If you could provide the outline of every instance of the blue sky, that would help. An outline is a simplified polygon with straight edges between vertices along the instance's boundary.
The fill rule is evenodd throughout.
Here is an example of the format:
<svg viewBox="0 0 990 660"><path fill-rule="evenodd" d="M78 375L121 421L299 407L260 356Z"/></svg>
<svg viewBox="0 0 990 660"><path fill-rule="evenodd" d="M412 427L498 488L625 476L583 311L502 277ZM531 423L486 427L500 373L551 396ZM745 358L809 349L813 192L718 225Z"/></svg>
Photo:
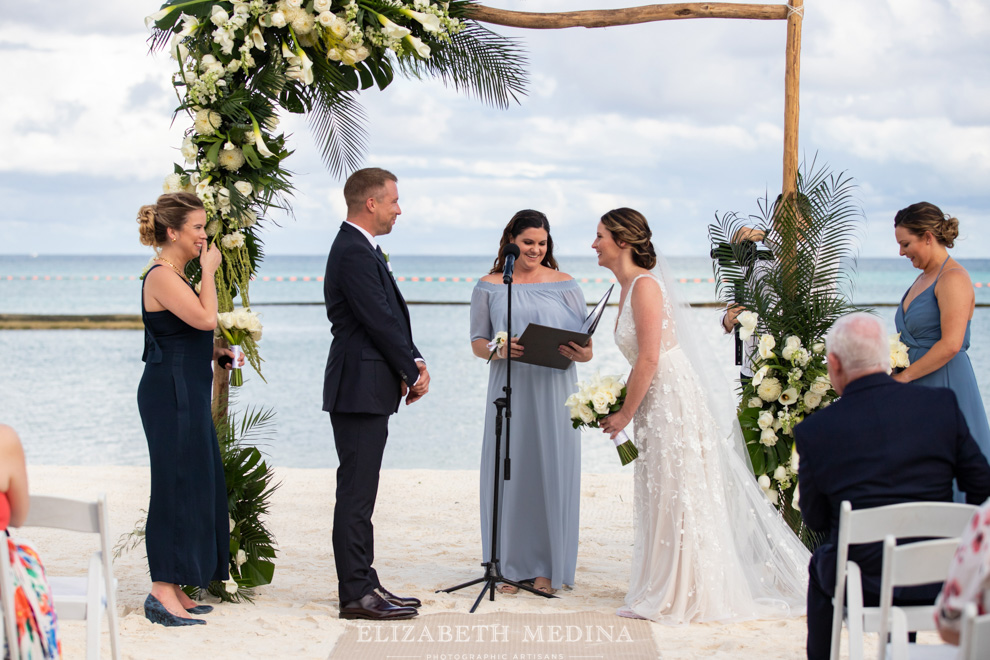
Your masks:
<svg viewBox="0 0 990 660"><path fill-rule="evenodd" d="M371 89L361 99L368 116L369 151L365 162L397 173L403 213L385 248L411 254L492 254L505 221L520 207L547 212L561 253L588 254L598 216L610 208L631 205L650 219L658 247L669 255L698 255L707 252L706 227L718 212L756 213L756 198L779 193L781 178L785 24L781 21L690 20L592 30L525 31L494 27L497 32L522 39L529 51L531 86L521 105L498 111L433 82L399 80L382 93ZM177 156L185 120L170 126L175 97L169 79L175 63L166 56L148 56L143 18L158 5L124 0L95 3L19 3L6 8L0 31L0 146L0 254L141 254L134 218L139 205L153 201ZM853 176L865 219L861 255L897 257L891 221L898 208L920 200L932 201L962 221L955 257L987 257L990 229L990 6L978 0L807 0L803 37L800 141L802 154ZM342 185L324 170L304 120L288 116L282 122L294 135L295 154L285 163L295 174L294 218L281 218L263 234L269 254L324 254L343 216ZM492 0L491 6L542 12L630 6L630 2L578 0Z"/></svg>

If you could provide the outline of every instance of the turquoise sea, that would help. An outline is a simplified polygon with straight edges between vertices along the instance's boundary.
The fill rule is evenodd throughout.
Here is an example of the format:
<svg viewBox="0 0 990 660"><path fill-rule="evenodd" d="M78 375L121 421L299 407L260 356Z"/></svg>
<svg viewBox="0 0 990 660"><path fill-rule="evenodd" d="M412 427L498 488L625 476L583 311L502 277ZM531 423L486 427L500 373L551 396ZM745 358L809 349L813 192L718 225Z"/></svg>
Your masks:
<svg viewBox="0 0 990 660"><path fill-rule="evenodd" d="M134 395L142 370L142 331L102 330L0 330L0 421L16 428L23 438L29 463L72 465L147 465L147 450ZM429 363L433 383L429 395L392 418L385 468L474 469L478 466L487 382L487 365L471 353L468 332L469 302L474 282L491 268L491 257L405 257L393 253L392 263L404 295L411 305L415 341ZM277 424L271 442L262 448L277 466L324 468L337 467L328 415L321 411L323 370L331 336L321 299L325 255L267 257L251 290L252 308L261 313L265 328L261 346L266 383L249 369L234 405L274 408ZM0 314L138 314L140 310L140 276L148 256L0 256ZM893 333L894 306L918 273L906 259L861 259L856 265L853 298L856 303L875 305ZM971 355L986 405L990 403L990 260L963 260L975 282L978 307L973 320ZM710 259L683 257L670 259L684 299L697 303L716 300ZM609 308L595 337L595 360L578 367L580 379L598 372L623 375L629 370L610 337L617 308ZM610 273L598 267L594 258L561 256L560 267L578 279L589 302L596 302L609 286ZM582 437L585 472L615 471L620 467L613 446L601 433L588 431ZM716 309L697 307L694 314L725 359L726 375L735 374L730 340L720 334Z"/></svg>

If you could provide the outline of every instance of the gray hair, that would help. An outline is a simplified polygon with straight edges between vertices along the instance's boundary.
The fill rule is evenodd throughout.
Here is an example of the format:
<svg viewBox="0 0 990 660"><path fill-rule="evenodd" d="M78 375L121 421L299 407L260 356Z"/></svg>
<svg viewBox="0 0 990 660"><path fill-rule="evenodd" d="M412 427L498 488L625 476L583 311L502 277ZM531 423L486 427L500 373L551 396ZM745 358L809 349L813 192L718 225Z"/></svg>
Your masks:
<svg viewBox="0 0 990 660"><path fill-rule="evenodd" d="M851 372L857 372L877 369L888 370L890 356L889 341L884 327L877 317L869 313L857 312L840 317L833 325L827 334L826 343L828 352L836 355L840 359L845 370Z"/></svg>

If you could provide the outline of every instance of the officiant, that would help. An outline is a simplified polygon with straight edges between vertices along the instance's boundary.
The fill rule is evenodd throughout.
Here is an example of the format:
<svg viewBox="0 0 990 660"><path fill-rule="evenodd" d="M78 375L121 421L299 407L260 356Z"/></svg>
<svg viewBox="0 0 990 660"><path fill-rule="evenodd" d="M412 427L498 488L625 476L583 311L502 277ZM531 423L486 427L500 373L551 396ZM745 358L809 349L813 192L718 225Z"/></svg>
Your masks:
<svg viewBox="0 0 990 660"><path fill-rule="evenodd" d="M591 341L585 347L573 342L559 346L559 352L573 363L565 370L515 362L512 367L511 478L502 485L499 559L503 576L512 581L533 581L535 589L547 594L574 583L577 556L581 459L579 430L573 429L565 403L578 379L573 362L586 362L593 358ZM530 322L575 331L581 328L587 314L585 298L580 286L569 274L558 271L548 219L540 211L522 210L515 214L504 229L492 270L477 282L471 301L471 344L475 356L489 361L490 368L482 452L480 489L483 557L490 558L495 464L495 400L502 397L506 379L506 350L515 360L526 352L515 335L499 346L489 348L499 332L506 332L508 287L503 283L504 249L510 242L520 248L514 271L512 307L512 334L521 335ZM499 589L504 593L516 593L517 587L504 583Z"/></svg>

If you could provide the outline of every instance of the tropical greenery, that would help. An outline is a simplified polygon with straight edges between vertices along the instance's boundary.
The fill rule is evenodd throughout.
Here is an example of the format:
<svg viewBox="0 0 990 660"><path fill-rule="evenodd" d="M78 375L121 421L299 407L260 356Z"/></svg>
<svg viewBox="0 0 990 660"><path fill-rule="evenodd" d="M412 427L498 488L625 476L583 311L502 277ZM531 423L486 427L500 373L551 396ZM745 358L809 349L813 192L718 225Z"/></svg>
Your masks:
<svg viewBox="0 0 990 660"><path fill-rule="evenodd" d="M268 514L271 495L280 486L274 482L274 474L260 450L246 442L258 443L270 441L274 426L274 411L248 408L239 419L234 412L220 420L215 420L226 482L230 532L230 579L226 581L214 581L208 586L207 592L227 602L251 601L254 595L254 588L270 583L275 571L276 542L264 519ZM114 557L118 558L144 542L147 519L147 512L142 510L143 516L132 531L122 535L114 547ZM200 588L186 585L183 590L193 598L201 598Z"/></svg>
<svg viewBox="0 0 990 660"><path fill-rule="evenodd" d="M756 477L764 491L799 535L811 546L815 537L804 527L798 507L797 474L798 462L794 447L793 428L808 415L828 405L837 396L829 383L823 338L837 318L856 309L849 300L862 215L853 197L854 181L843 173L835 174L813 162L798 177L796 194L786 199L759 201L760 215L723 214L709 228L718 297L728 306L739 305L746 310L739 316L741 337L757 336L752 355L743 356L753 362L754 378L740 384L738 415ZM755 245L746 239L750 228L764 233L763 245L771 251L771 259L760 259Z"/></svg>
<svg viewBox="0 0 990 660"><path fill-rule="evenodd" d="M184 190L197 193L209 213L208 233L223 251L223 264L216 274L220 312L230 312L238 294L243 307L250 308L249 285L264 252L259 230L273 208L291 212L289 201L293 186L284 162L291 154L288 136L279 129L279 117L285 113L305 114L328 168L337 177L359 168L366 144L363 111L357 101L359 92L375 87L384 91L397 73L414 78L433 76L496 107L505 107L525 93L525 55L517 43L496 34L470 19L471 1L436 2L429 0L170 0L145 21L153 31L149 41L153 51L167 50L178 64L172 81L179 100L175 113L191 121L180 150L185 163L176 165L163 184L165 192ZM260 363L250 337L244 348L256 370ZM187 273L198 278L194 262Z"/></svg>

